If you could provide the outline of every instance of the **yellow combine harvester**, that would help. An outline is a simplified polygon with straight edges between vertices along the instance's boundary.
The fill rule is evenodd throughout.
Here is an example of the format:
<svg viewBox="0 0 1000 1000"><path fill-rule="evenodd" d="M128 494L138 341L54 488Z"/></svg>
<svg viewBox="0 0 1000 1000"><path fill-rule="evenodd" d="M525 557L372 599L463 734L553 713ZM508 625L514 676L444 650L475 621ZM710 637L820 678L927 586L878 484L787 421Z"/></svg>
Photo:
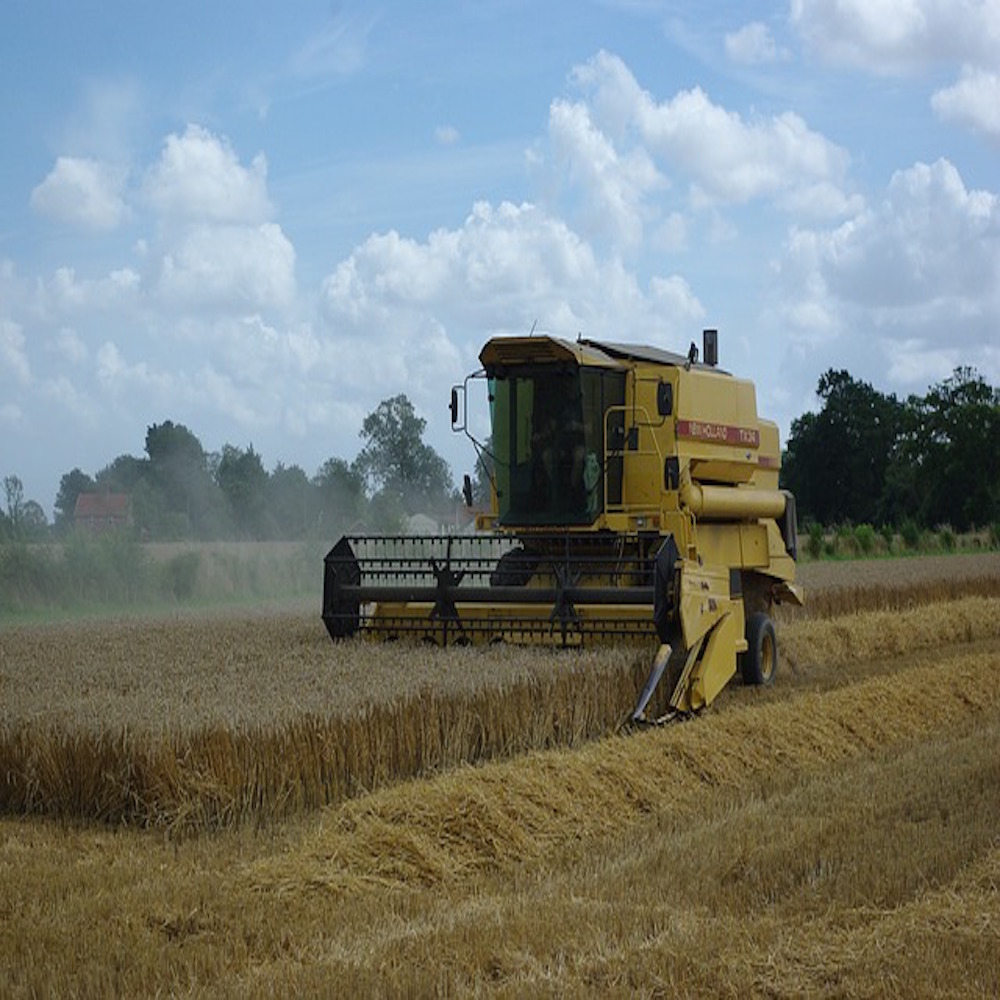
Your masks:
<svg viewBox="0 0 1000 1000"><path fill-rule="evenodd" d="M795 582L796 530L794 497L779 488L780 447L777 425L758 417L754 385L717 368L717 332L705 330L702 362L694 344L686 357L651 347L539 336L493 338L481 351L482 369L451 392L452 428L467 433L466 404L471 379L487 381L492 437L480 455L492 474L492 511L479 517L475 535L343 537L325 557L323 617L331 637L341 639L362 631L383 640L412 634L439 643L504 641L568 646L659 638L660 648L633 717L641 721L663 676L670 712L690 712L709 704L740 668L745 683L770 684L778 661L772 605L802 599Z"/></svg>

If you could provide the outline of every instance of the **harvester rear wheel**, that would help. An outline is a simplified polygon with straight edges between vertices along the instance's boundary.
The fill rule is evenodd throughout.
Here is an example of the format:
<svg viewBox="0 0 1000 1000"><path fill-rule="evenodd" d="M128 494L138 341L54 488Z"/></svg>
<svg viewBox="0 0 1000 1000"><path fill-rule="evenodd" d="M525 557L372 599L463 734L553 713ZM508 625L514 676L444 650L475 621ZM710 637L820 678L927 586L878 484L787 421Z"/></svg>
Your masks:
<svg viewBox="0 0 1000 1000"><path fill-rule="evenodd" d="M778 665L778 657L776 635L773 622L765 612L756 612L750 618L746 630L748 650L741 658L741 673L745 684L770 686L773 682Z"/></svg>

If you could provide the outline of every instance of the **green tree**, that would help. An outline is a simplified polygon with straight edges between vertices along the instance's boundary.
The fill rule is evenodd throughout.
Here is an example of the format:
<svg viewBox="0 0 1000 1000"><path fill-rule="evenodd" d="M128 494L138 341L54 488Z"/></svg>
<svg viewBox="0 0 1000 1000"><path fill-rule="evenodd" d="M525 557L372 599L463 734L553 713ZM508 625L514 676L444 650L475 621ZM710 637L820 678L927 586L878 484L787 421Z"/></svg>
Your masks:
<svg viewBox="0 0 1000 1000"><path fill-rule="evenodd" d="M318 470L312 481L317 491L318 508L317 527L322 536L329 537L343 533L365 516L365 487L364 478L356 464L351 464L338 457L330 457Z"/></svg>
<svg viewBox="0 0 1000 1000"><path fill-rule="evenodd" d="M61 477L59 488L54 502L55 526L58 531L65 531L72 526L76 502L80 494L94 491L96 485L93 478L76 467Z"/></svg>
<svg viewBox="0 0 1000 1000"><path fill-rule="evenodd" d="M48 535L48 521L44 510L39 503L34 500L26 500L22 509L20 529L23 540L37 542L44 541Z"/></svg>
<svg viewBox="0 0 1000 1000"><path fill-rule="evenodd" d="M444 510L452 500L453 486L450 470L446 462L423 438L426 421L417 415L406 395L401 394L384 401L365 418L360 434L364 444L356 463L372 497L377 497L390 508L397 507L406 512Z"/></svg>
<svg viewBox="0 0 1000 1000"><path fill-rule="evenodd" d="M932 387L923 398L912 397L907 401L904 431L890 478L889 501L896 510L905 510L927 528L946 523L961 531L991 523L1000 516L1000 466L997 461L1000 450L1000 391L992 388L972 368L960 367L945 381Z"/></svg>
<svg viewBox="0 0 1000 1000"><path fill-rule="evenodd" d="M8 475L3 478L2 484L5 498L6 512L0 525L0 538L18 542L41 541L47 537L48 523L43 508L34 500L25 498L23 484L17 475Z"/></svg>
<svg viewBox="0 0 1000 1000"><path fill-rule="evenodd" d="M902 422L902 407L895 396L885 396L866 383L854 379L845 371L828 370L819 380L817 392L824 404L818 414L807 414L793 421L782 470L782 483L796 494L800 517L830 524L839 521L858 523L882 523L882 499L888 469L893 457Z"/></svg>
<svg viewBox="0 0 1000 1000"><path fill-rule="evenodd" d="M147 429L145 448L149 461L149 481L151 486L163 496L165 512L164 520L169 526L167 533L176 534L178 530L186 530L202 537L211 534L215 521L213 515L219 501L217 490L209 470L208 458L198 438L186 427L168 420L158 425L154 424Z"/></svg>
<svg viewBox="0 0 1000 1000"><path fill-rule="evenodd" d="M22 481L15 475L6 475L3 480L3 487L5 498L6 513L12 534L16 537L20 537L22 518L25 500Z"/></svg>
<svg viewBox="0 0 1000 1000"><path fill-rule="evenodd" d="M260 457L251 444L246 450L227 444L223 448L216 472L217 483L225 498L236 530L241 537L258 539L266 537L270 534L267 516L266 493L268 478Z"/></svg>
<svg viewBox="0 0 1000 1000"><path fill-rule="evenodd" d="M278 537L288 539L303 539L307 536L316 519L318 502L315 488L304 471L298 465L286 466L278 461L266 484L265 499L270 520Z"/></svg>
<svg viewBox="0 0 1000 1000"><path fill-rule="evenodd" d="M150 479L151 464L148 459L143 459L127 454L123 454L118 456L110 463L98 472L95 478L95 487L111 492L131 494L139 483Z"/></svg>

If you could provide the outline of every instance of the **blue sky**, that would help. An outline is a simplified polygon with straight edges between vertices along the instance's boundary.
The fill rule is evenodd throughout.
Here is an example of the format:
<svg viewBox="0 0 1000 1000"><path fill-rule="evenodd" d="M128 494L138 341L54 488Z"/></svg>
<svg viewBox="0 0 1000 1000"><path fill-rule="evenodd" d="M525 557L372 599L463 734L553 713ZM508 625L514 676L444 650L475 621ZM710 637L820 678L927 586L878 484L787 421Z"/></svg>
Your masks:
<svg viewBox="0 0 1000 1000"><path fill-rule="evenodd" d="M210 451L252 443L270 469L280 460L313 474L329 456L355 457L361 420L384 398L405 391L428 422L427 439L461 474L472 466L471 448L447 427L448 388L477 366L478 349L493 334L539 331L686 348L705 326L719 327L722 364L757 381L759 410L783 427L816 404L815 383L828 367L844 368L887 393L921 393L963 364L1000 383L1000 0L797 0L769 5L632 0L561 3L63 3L5 0L0 18L0 475L15 474L50 514L60 476L76 465L93 475L120 454L142 455L147 426L169 419L186 424Z"/></svg>

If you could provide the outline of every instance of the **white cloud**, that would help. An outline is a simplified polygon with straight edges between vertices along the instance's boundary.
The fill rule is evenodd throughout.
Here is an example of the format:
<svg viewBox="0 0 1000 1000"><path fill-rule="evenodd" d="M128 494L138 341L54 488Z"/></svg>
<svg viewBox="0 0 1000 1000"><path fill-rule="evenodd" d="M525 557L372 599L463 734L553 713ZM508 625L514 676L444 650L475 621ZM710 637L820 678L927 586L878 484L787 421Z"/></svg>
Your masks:
<svg viewBox="0 0 1000 1000"><path fill-rule="evenodd" d="M52 278L42 286L46 308L62 314L76 315L94 310L115 310L121 312L135 307L140 293L140 275L128 268L117 269L106 277L90 279L77 277L75 269L71 267L59 267Z"/></svg>
<svg viewBox="0 0 1000 1000"><path fill-rule="evenodd" d="M85 343L76 330L63 326L48 345L49 351L60 359L74 366L80 365L87 359L89 352Z"/></svg>
<svg viewBox="0 0 1000 1000"><path fill-rule="evenodd" d="M876 74L890 74L917 71L936 64L953 62L995 65L1000 47L1000 5L982 0L791 0L791 22L812 49L831 61L859 67Z"/></svg>
<svg viewBox="0 0 1000 1000"><path fill-rule="evenodd" d="M292 61L292 69L297 75L308 78L318 78L330 76L347 76L356 73L363 68L367 60L367 37L377 19L373 17L363 19L350 13L341 13L333 18L331 23L308 39L296 52Z"/></svg>
<svg viewBox="0 0 1000 1000"><path fill-rule="evenodd" d="M266 192L267 165L265 157L259 153L248 168L243 166L227 141L196 125L189 125L183 135L171 135L166 139L160 159L147 174L145 188L147 200L166 222L208 222L252 225L267 221L274 213Z"/></svg>
<svg viewBox="0 0 1000 1000"><path fill-rule="evenodd" d="M51 172L31 193L31 205L34 210L55 220L97 230L112 230L127 219L129 213L123 197L123 192L127 174L126 170L93 160L59 156Z"/></svg>
<svg viewBox="0 0 1000 1000"><path fill-rule="evenodd" d="M701 88L682 91L660 104L646 91L642 91L621 59L604 52L574 72L574 79L587 89L588 105L594 109L593 122L607 122L606 143L633 131L639 143L633 154L644 169L636 171L640 182L630 189L636 196L653 188L650 162L689 175L694 206L702 207L717 203L740 203L823 189L825 205L835 204L829 193L842 184L849 162L847 152L810 128L793 112L748 120L712 102Z"/></svg>
<svg viewBox="0 0 1000 1000"><path fill-rule="evenodd" d="M781 196L780 203L785 210L794 216L818 219L829 219L854 215L864 210L864 198L858 194L848 194L835 184L823 181L811 185L805 184Z"/></svg>
<svg viewBox="0 0 1000 1000"><path fill-rule="evenodd" d="M434 133L435 139L440 145L448 146L456 144L460 138L460 133L456 127L449 125L443 125L436 128Z"/></svg>
<svg viewBox="0 0 1000 1000"><path fill-rule="evenodd" d="M906 385L926 386L945 379L958 367L968 362L961 349L914 338L908 338L895 343L884 341L882 347L888 359L888 377L894 382Z"/></svg>
<svg viewBox="0 0 1000 1000"><path fill-rule="evenodd" d="M239 384L228 371L218 371L213 365L205 365L198 372L190 389L197 398L211 401L211 409L246 428L259 427L273 421L275 417L271 406L267 405L272 400L266 399L262 402L257 393L247 390L245 385Z"/></svg>
<svg viewBox="0 0 1000 1000"><path fill-rule="evenodd" d="M891 378L918 381L932 372L935 378L947 375L946 365L954 361L986 368L995 362L986 349L1000 324L1000 199L992 192L966 189L958 170L945 159L929 165L920 163L893 175L882 202L832 230L795 230L790 240L785 278L785 317L799 335L815 345L834 337L849 338L858 356L870 356L873 346L884 353Z"/></svg>
<svg viewBox="0 0 1000 1000"><path fill-rule="evenodd" d="M634 125L637 109L652 98L642 89L624 61L612 54L603 50L585 63L575 66L571 74L571 81L586 94L595 125L616 142L620 142Z"/></svg>
<svg viewBox="0 0 1000 1000"><path fill-rule="evenodd" d="M175 375L156 369L144 360L131 364L126 361L116 343L107 340L99 347L96 357L96 374L102 389L117 397L132 395L133 401L140 400L144 406L165 401L178 404L184 401L177 389L177 379Z"/></svg>
<svg viewBox="0 0 1000 1000"><path fill-rule="evenodd" d="M728 202L745 202L753 199L770 197L802 186L839 179L847 168L847 153L811 129L793 112L747 123L737 114L714 104L700 88L678 94L675 98L661 105L648 104L642 110L641 127L649 142L667 158L681 164L689 171L698 187L712 198Z"/></svg>
<svg viewBox="0 0 1000 1000"><path fill-rule="evenodd" d="M26 342L21 326L17 323L7 319L0 319L0 376L9 376L17 384L26 385L31 381L31 371L25 347Z"/></svg>
<svg viewBox="0 0 1000 1000"><path fill-rule="evenodd" d="M649 290L651 306L666 315L682 317L688 320L700 319L704 317L704 310L685 278L676 275L668 278L655 277L651 280Z"/></svg>
<svg viewBox="0 0 1000 1000"><path fill-rule="evenodd" d="M295 250L278 225L270 223L258 226L196 226L185 232L178 244L164 255L158 285L159 298L170 308L209 305L228 306L237 310L282 308L291 304L295 296Z"/></svg>
<svg viewBox="0 0 1000 1000"><path fill-rule="evenodd" d="M493 334L526 333L531 328L571 338L579 333L610 339L618 336L675 346L704 312L688 283L676 276L653 278L645 290L615 257L602 262L587 243L562 222L533 205L478 203L460 229L435 231L423 243L392 233L368 238L324 281L320 335L325 365L343 385L374 400L402 386L419 403L439 407L442 387L472 369L483 341Z"/></svg>
<svg viewBox="0 0 1000 1000"><path fill-rule="evenodd" d="M1000 213L997 196L985 191L967 191L956 168L944 159L931 165L921 164L893 174L884 203L875 211L861 217L845 239L829 245L823 262L828 281L843 297L879 308L905 308L948 300L956 307L954 315L960 315L959 304L987 299L1000 273Z"/></svg>
<svg viewBox="0 0 1000 1000"><path fill-rule="evenodd" d="M23 426L25 422L24 413L20 406L11 402L4 402L0 407L0 427L4 427L15 430Z"/></svg>
<svg viewBox="0 0 1000 1000"><path fill-rule="evenodd" d="M751 22L736 32L727 34L724 40L726 54L732 61L748 65L756 65L774 62L779 58L778 48L769 28L761 22Z"/></svg>
<svg viewBox="0 0 1000 1000"><path fill-rule="evenodd" d="M585 203L584 216L587 229L610 239L615 245L635 248L643 237L643 201L649 193L666 185L647 153L639 147L619 153L611 140L594 125L589 110L584 104L555 101L550 108L549 133L557 163L565 166L571 183L579 187Z"/></svg>
<svg viewBox="0 0 1000 1000"><path fill-rule="evenodd" d="M962 68L955 83L935 91L930 104L938 116L994 138L1000 135L1000 4L993 0L792 0L791 21L809 48L832 63L856 67L881 76L926 73L940 66Z"/></svg>
<svg viewBox="0 0 1000 1000"><path fill-rule="evenodd" d="M227 315L210 324L202 324L193 332L196 339L212 344L212 362L233 376L235 385L247 391L248 399L258 398L260 410L279 410L285 386L298 384L303 377L308 377L323 360L319 344L309 327L288 329L267 322L258 314L236 319Z"/></svg>
<svg viewBox="0 0 1000 1000"><path fill-rule="evenodd" d="M688 242L688 230L687 223L683 214L679 212L671 212L665 220L657 226L651 235L651 246L669 253L677 253L686 249Z"/></svg>
<svg viewBox="0 0 1000 1000"><path fill-rule="evenodd" d="M934 110L941 118L967 125L977 131L985 133L995 138L1000 138L1000 74L965 65L958 83L940 90L933 95L931 103Z"/></svg>
<svg viewBox="0 0 1000 1000"><path fill-rule="evenodd" d="M72 383L66 375L58 375L43 380L40 386L40 395L47 403L57 405L66 411L75 419L83 422L90 426L95 426L99 418L99 408L86 392Z"/></svg>

